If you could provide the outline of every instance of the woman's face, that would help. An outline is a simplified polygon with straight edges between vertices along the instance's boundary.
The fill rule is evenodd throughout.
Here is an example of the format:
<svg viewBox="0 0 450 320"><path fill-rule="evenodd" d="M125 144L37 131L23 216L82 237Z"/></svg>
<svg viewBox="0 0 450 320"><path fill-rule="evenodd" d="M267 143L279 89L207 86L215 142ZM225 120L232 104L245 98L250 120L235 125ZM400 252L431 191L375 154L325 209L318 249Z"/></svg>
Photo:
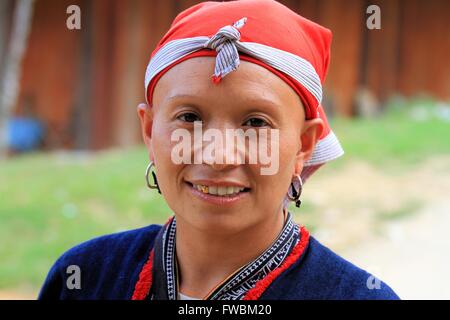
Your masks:
<svg viewBox="0 0 450 320"><path fill-rule="evenodd" d="M215 57L196 57L184 61L172 68L161 77L154 90L152 108L142 104L138 106L144 139L148 149L150 159L154 161L159 186L166 201L176 215L197 229L212 232L239 232L268 220L281 213L283 200L295 174L300 174L304 163L310 156L323 127L322 120L318 119L305 121L303 107L300 99L293 89L277 76L261 66L242 60L238 69L230 73L217 84L212 83L211 76L214 70ZM199 121L203 133L211 129L221 132L225 142L226 129L241 129L245 132L254 131L258 138L261 130L278 129L278 143L274 134L268 133L267 147L272 161L277 161L276 169L269 174L263 174L261 169L269 167L258 158L257 163L249 163L249 142L245 144L244 163L220 161L218 157L221 151L225 155L238 152L232 147L222 146L203 140L203 147L194 146L194 121ZM190 135L189 144L193 147L190 155L191 163L174 161L174 153L179 154L180 139L173 139L174 132ZM213 153L203 153L201 162L195 165L193 152L203 151L208 145L217 147ZM261 138L258 143L265 143ZM233 194L220 195L225 192Z"/></svg>

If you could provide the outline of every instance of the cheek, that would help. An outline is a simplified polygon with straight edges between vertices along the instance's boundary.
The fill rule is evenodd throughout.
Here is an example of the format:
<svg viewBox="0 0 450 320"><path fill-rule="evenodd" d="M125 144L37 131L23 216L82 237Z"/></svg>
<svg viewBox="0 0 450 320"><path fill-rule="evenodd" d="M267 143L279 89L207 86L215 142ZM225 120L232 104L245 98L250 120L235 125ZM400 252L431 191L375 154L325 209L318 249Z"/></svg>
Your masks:
<svg viewBox="0 0 450 320"><path fill-rule="evenodd" d="M171 151L171 146L170 141L172 129L166 124L159 121L154 121L154 126L152 132L152 145L154 152L156 161L158 166L161 165L169 165L173 163L167 159L170 159Z"/></svg>
<svg viewBox="0 0 450 320"><path fill-rule="evenodd" d="M269 185L273 188L273 192L277 194L283 198L287 191L292 179L292 175L294 174L296 159L297 150L299 149L299 141L295 139L296 132L287 131L285 132L280 132L279 142L278 149L278 161L279 167L278 171L275 175L266 177L270 180Z"/></svg>
<svg viewBox="0 0 450 320"><path fill-rule="evenodd" d="M279 143L277 144L278 160L278 170L272 175L265 175L261 174L261 167L268 167L264 165L251 165L250 168L257 190L255 200L259 208L271 208L275 210L279 204L283 201L290 185L295 168L296 154L299 147L298 142L295 138L296 132L289 131L280 132L279 139Z"/></svg>
<svg viewBox="0 0 450 320"><path fill-rule="evenodd" d="M175 184L177 180L173 178L178 176L178 172L182 170L183 165L177 165L172 161L171 156L172 148L177 143L171 141L172 128L164 122L157 120L153 128L152 135L152 144L156 167L158 181L161 189L166 195L171 193L172 189L177 187ZM164 192L165 190L170 192Z"/></svg>
<svg viewBox="0 0 450 320"><path fill-rule="evenodd" d="M279 146L280 162L280 167L282 163L285 166L292 166L292 170L294 169L297 153L301 148L301 144L300 133L296 130L287 130L280 133L280 142Z"/></svg>
<svg viewBox="0 0 450 320"><path fill-rule="evenodd" d="M289 129L278 130L278 137L269 140L268 145L271 161L276 163L277 165L271 167L278 167L278 169L273 177L278 176L289 176L294 172L297 153L301 146L301 142L300 138L297 139L298 134L297 130Z"/></svg>

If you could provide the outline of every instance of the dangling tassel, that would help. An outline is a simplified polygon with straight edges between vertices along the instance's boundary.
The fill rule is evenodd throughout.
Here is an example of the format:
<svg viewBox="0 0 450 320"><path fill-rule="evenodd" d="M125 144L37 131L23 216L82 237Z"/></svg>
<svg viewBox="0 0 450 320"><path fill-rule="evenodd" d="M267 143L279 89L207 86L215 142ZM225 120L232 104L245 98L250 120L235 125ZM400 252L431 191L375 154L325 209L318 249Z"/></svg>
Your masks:
<svg viewBox="0 0 450 320"><path fill-rule="evenodd" d="M212 82L215 84L219 84L222 78L220 74L219 76L213 75L212 78Z"/></svg>
<svg viewBox="0 0 450 320"><path fill-rule="evenodd" d="M157 188L159 194L161 194L161 193L157 180L155 173L153 171L151 172L154 180L154 182Z"/></svg>
<svg viewBox="0 0 450 320"><path fill-rule="evenodd" d="M292 185L292 189L293 197L294 199L298 197L299 195L295 188L293 184ZM301 204L301 200L300 199L296 199L295 201L295 205L298 209L299 208Z"/></svg>

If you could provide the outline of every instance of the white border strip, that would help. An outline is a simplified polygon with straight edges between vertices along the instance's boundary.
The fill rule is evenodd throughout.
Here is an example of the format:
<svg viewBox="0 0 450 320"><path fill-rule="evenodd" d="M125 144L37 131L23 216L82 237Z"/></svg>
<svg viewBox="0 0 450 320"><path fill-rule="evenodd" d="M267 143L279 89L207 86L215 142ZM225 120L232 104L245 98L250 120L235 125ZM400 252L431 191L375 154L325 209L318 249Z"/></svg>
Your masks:
<svg viewBox="0 0 450 320"><path fill-rule="evenodd" d="M335 135L333 131L330 131L328 135L317 143L313 152L312 156L309 160L305 162L304 166L311 166L324 163L335 159L343 155L344 151L339 141Z"/></svg>

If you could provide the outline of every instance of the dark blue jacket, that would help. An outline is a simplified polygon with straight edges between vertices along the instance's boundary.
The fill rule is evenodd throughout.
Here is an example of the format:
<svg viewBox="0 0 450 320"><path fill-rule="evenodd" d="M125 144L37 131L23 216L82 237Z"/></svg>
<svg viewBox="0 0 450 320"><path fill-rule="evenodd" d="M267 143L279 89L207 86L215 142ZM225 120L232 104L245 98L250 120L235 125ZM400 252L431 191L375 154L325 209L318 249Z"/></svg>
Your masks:
<svg viewBox="0 0 450 320"><path fill-rule="evenodd" d="M161 227L160 225L151 225L139 229L102 236L88 241L74 247L63 254L55 263L51 269L39 294L39 299L131 299L135 285L138 280L141 269L148 258L156 236ZM309 245L302 257L293 264L274 280L263 294L260 299L280 300L321 299L395 299L399 298L389 286L375 278L368 273L340 257L318 242L314 237L310 237ZM70 265L75 265L79 267L81 288L68 289L67 282L72 283L74 272Z"/></svg>

